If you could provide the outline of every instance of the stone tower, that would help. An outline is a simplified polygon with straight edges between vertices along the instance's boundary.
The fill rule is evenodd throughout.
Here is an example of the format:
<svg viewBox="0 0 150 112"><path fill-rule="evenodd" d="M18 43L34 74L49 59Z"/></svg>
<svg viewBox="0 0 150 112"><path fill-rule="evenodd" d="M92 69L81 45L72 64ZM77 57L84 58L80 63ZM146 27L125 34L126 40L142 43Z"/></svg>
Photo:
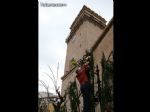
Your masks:
<svg viewBox="0 0 150 112"><path fill-rule="evenodd" d="M67 50L65 63L65 67L64 74L61 79L62 79L62 88L61 93L63 96L65 91L69 85L69 82L76 80L75 75L76 77L75 69L71 67L71 65L70 63L73 58L76 60L78 60L82 58L85 53L85 49L86 50L93 47L97 41L98 39L102 34L106 28L106 20L87 7L85 6L83 6L83 7L76 18L75 19L70 28L71 30L69 35L66 40L67 46ZM70 112L69 106L69 102L67 102L67 112ZM78 89L78 91L80 87L79 83L77 83ZM81 102L81 111L82 109L82 103L84 102ZM82 100L82 97L81 98Z"/></svg>

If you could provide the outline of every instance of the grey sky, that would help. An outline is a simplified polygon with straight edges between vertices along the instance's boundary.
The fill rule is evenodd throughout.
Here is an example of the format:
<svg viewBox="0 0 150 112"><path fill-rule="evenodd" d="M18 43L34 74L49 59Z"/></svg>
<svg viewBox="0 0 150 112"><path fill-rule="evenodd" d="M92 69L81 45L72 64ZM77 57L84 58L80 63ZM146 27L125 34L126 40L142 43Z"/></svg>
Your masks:
<svg viewBox="0 0 150 112"><path fill-rule="evenodd" d="M100 15L106 19L107 23L109 22L113 15L113 0L37 0L39 1L38 11L39 13L39 61L39 79L45 81L46 84L50 86L50 88L54 88L48 76L44 75L43 72L45 72L51 75L51 73L47 65L49 65L52 69L55 75L56 75L57 65L59 61L59 70L58 83L59 87L61 85L61 81L60 77L62 76L64 72L64 68L66 52L67 44L66 46L65 40L67 37L70 31L70 27L75 18L84 5L88 6L91 10L93 10ZM41 7L40 2L53 3L64 3L68 5L65 7ZM41 86L39 86L39 91L44 91L44 88ZM50 92L54 93L54 89L50 89Z"/></svg>

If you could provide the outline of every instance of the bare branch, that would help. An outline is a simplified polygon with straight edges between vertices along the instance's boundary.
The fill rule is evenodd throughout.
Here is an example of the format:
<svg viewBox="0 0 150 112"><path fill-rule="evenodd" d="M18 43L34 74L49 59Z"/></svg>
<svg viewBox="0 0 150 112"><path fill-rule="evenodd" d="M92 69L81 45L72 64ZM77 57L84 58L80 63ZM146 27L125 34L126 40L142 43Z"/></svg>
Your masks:
<svg viewBox="0 0 150 112"><path fill-rule="evenodd" d="M46 85L44 81L40 80L39 80L43 85L45 88L47 92L47 97L49 97L49 86Z"/></svg>
<svg viewBox="0 0 150 112"><path fill-rule="evenodd" d="M57 70L57 76L56 81L56 85L57 87L58 75L59 65L59 61L58 63Z"/></svg>
<svg viewBox="0 0 150 112"><path fill-rule="evenodd" d="M47 87L47 86L44 81L40 80L39 79L40 84L41 82L42 84L46 89Z"/></svg>
<svg viewBox="0 0 150 112"><path fill-rule="evenodd" d="M49 97L49 90L48 92L49 87L43 82L45 81L39 80L45 88L47 92L47 96Z"/></svg>
<svg viewBox="0 0 150 112"><path fill-rule="evenodd" d="M53 83L55 90L57 88L55 82L49 74L44 72L44 74L45 74L50 78Z"/></svg>
<svg viewBox="0 0 150 112"><path fill-rule="evenodd" d="M53 72L50 66L48 65L49 68L52 74L55 84L56 86L56 80Z"/></svg>

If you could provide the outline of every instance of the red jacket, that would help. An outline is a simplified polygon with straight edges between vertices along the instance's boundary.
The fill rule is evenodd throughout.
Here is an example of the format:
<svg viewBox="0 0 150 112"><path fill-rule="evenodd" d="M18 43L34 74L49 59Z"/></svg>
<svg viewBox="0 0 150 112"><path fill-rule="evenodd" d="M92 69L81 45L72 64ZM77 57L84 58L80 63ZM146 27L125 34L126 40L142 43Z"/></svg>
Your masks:
<svg viewBox="0 0 150 112"><path fill-rule="evenodd" d="M78 69L77 72L77 76L76 76L80 84L80 85L84 84L84 82L88 81L88 79L86 71L88 67L89 66L84 64L79 71Z"/></svg>

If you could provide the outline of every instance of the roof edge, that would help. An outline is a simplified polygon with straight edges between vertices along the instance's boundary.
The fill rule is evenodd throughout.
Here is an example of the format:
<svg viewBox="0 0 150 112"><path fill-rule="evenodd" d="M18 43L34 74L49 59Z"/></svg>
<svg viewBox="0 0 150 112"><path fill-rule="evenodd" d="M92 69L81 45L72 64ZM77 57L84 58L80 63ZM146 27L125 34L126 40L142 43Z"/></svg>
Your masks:
<svg viewBox="0 0 150 112"><path fill-rule="evenodd" d="M104 37L107 33L113 24L113 16L112 18L109 22L107 26L99 37L95 43L92 47L92 52L96 49L99 44L103 39Z"/></svg>
<svg viewBox="0 0 150 112"><path fill-rule="evenodd" d="M86 11L92 14L103 22L106 23L107 21L101 16L96 13L85 5L83 7L78 14L71 26L70 29L72 29L75 24L75 23L81 16L84 12L85 11Z"/></svg>

